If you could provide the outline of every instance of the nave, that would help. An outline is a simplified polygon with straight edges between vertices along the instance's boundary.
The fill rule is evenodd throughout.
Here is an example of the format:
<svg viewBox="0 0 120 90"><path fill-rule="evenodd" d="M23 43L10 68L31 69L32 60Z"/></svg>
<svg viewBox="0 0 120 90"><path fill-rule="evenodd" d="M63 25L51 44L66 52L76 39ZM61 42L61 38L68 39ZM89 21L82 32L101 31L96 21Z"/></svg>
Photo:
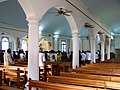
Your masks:
<svg viewBox="0 0 120 90"><path fill-rule="evenodd" d="M43 62L45 63L43 67L39 67L39 71L40 73L39 78L40 76L39 81L28 79L28 69L26 64L20 63L18 65L18 61L16 61L16 65L14 66L6 66L0 65L0 70L1 70L0 74L0 78L2 82L0 82L0 88L3 88L1 90L25 90L28 88L30 89L28 90L32 90L31 88L33 87L38 88L42 88L46 90L46 89L53 90L120 90L120 77L120 61L118 60L108 60L110 61L106 61L99 63L82 65L81 67L76 67L76 69L72 69L71 66L71 62ZM28 86L26 88L25 86L26 82L29 82Z"/></svg>

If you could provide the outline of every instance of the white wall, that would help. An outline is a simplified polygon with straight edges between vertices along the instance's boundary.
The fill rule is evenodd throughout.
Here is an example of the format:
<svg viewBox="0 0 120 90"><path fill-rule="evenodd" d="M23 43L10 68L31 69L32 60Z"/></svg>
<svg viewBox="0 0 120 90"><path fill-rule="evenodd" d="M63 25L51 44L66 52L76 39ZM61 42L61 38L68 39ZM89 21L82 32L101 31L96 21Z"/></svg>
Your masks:
<svg viewBox="0 0 120 90"><path fill-rule="evenodd" d="M2 37L2 36L6 36L9 37L9 42L12 42L12 51L17 49L16 46L16 41L18 36L20 39L25 36L27 35L27 30L25 29L19 28L11 25L0 23L0 42ZM4 33L4 35L1 34Z"/></svg>
<svg viewBox="0 0 120 90"><path fill-rule="evenodd" d="M116 49L120 48L120 37L116 37L114 38L115 42L115 49Z"/></svg>

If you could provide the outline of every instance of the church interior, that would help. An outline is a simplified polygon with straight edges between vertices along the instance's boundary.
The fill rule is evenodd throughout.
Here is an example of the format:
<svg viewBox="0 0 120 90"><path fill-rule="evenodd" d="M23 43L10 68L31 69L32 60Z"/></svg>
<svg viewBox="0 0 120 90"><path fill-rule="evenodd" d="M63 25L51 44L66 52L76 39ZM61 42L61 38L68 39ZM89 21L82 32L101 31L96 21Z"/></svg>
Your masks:
<svg viewBox="0 0 120 90"><path fill-rule="evenodd" d="M120 0L0 0L0 90L120 90L120 29L120 11L119 13L120 5Z"/></svg>

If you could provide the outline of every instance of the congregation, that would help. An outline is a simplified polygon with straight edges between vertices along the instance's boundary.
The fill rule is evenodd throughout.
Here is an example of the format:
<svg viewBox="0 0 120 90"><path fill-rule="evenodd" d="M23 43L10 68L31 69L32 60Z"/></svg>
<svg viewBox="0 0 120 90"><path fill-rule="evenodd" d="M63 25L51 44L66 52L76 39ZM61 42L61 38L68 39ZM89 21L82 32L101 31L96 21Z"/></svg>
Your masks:
<svg viewBox="0 0 120 90"><path fill-rule="evenodd" d="M73 51L69 52L68 50L68 52L64 52L63 50L63 52L59 50L58 51L50 50L52 51L47 52L49 51L40 51L39 56L39 66L43 66L43 65L45 61L56 62L64 62L68 61L72 62ZM88 49L87 51L82 50L82 53L79 49L79 66L92 63L91 60L91 56L92 58L91 53ZM100 58L100 52L99 49L96 53L95 57L97 62L99 62Z"/></svg>
<svg viewBox="0 0 120 90"><path fill-rule="evenodd" d="M17 50L19 51L13 51L13 53L9 47L7 50L8 51L2 50L0 52L0 63L4 63L4 66L13 66L14 65L14 61L17 60L19 60L21 62L27 62L28 56L28 51L23 52L25 51L22 49Z"/></svg>
<svg viewBox="0 0 120 90"><path fill-rule="evenodd" d="M57 51L52 50L50 51L44 51L40 50L39 55L39 66L43 66L45 61L56 62L64 62L68 61L72 62L73 51L69 52L68 50L68 52L64 52L63 50L63 52L59 50ZM14 51L12 52L10 48L6 50L8 51L7 52L3 51L1 51L0 56L1 59L0 60L1 63L4 63L5 67L7 65L14 65L14 60L19 60L21 62L27 62L28 56L28 51L24 51L23 49L19 49L18 51ZM79 49L79 63L80 67L82 65L93 63L91 61L91 52L89 50L85 51L84 50L80 51ZM96 53L95 58L96 56L96 61L100 60L100 52L99 49Z"/></svg>

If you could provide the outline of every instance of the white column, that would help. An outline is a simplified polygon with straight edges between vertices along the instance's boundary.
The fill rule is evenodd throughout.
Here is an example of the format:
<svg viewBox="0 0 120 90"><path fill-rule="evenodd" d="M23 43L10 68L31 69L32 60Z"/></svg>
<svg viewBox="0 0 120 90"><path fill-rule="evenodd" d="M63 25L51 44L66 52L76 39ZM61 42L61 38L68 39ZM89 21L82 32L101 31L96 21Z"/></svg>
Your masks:
<svg viewBox="0 0 120 90"><path fill-rule="evenodd" d="M58 37L56 35L54 38L54 50L57 51L58 51Z"/></svg>
<svg viewBox="0 0 120 90"><path fill-rule="evenodd" d="M15 39L14 41L14 51L18 50L17 49L17 43Z"/></svg>
<svg viewBox="0 0 120 90"><path fill-rule="evenodd" d="M28 23L29 27L28 40L28 78L31 78L33 80L39 80L39 29L38 24L39 26L39 21L36 19L30 19L28 20L29 24Z"/></svg>
<svg viewBox="0 0 120 90"><path fill-rule="evenodd" d="M108 42L107 49L107 60L111 59L110 58L110 50L111 38L108 38Z"/></svg>
<svg viewBox="0 0 120 90"><path fill-rule="evenodd" d="M101 41L101 61L104 61L105 60L104 53L104 41Z"/></svg>
<svg viewBox="0 0 120 90"><path fill-rule="evenodd" d="M72 67L74 69L77 67L75 66L79 67L79 34L77 33L73 33L73 54Z"/></svg>
<svg viewBox="0 0 120 90"><path fill-rule="evenodd" d="M95 38L94 37L90 37L90 45L91 49L90 47L91 51L91 63L96 63L95 54L96 50L95 49Z"/></svg>

